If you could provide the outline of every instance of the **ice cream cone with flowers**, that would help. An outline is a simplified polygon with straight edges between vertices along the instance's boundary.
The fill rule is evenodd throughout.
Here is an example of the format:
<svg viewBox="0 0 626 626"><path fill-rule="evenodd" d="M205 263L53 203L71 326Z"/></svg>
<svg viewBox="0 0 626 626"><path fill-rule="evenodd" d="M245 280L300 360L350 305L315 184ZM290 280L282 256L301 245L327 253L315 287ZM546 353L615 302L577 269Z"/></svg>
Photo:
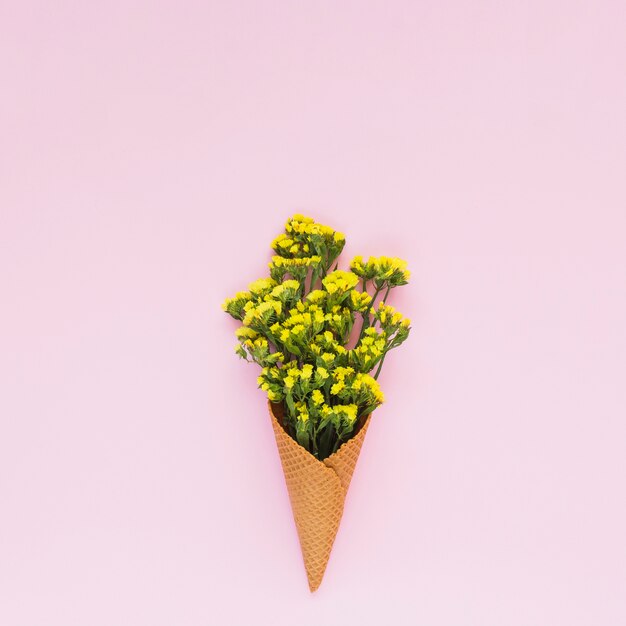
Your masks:
<svg viewBox="0 0 626 626"><path fill-rule="evenodd" d="M384 400L377 379L388 352L407 340L411 322L387 303L391 289L408 283L409 273L403 260L387 257L353 258L349 271L338 270L336 261L345 244L344 235L307 217L296 215L287 220L284 232L273 241L274 256L269 264L269 276L258 280L224 302L223 309L238 321L236 352L240 357L261 367L258 384L268 397L268 410L284 472L310 589L314 592L321 583L341 519L347 492L373 412Z"/></svg>

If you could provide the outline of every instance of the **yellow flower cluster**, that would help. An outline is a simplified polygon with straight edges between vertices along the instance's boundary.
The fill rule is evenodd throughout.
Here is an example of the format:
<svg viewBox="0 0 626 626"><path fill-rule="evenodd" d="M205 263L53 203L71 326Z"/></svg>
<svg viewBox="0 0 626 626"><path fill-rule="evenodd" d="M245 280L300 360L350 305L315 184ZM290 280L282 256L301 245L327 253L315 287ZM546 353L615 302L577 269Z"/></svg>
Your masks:
<svg viewBox="0 0 626 626"><path fill-rule="evenodd" d="M311 399L313 403L316 407L318 407L322 406L325 402L324 394L318 389L315 389L311 394Z"/></svg>
<svg viewBox="0 0 626 626"><path fill-rule="evenodd" d="M270 293L271 299L277 299L284 303L285 301L293 299L299 294L300 284L297 280L287 280L274 287Z"/></svg>
<svg viewBox="0 0 626 626"><path fill-rule="evenodd" d="M312 364L304 364L300 369L297 365L296 362L292 361L285 365L284 369L286 374L283 380L285 392L292 392L295 384L298 383L298 392L305 396L311 389L312 384L313 366Z"/></svg>
<svg viewBox="0 0 626 626"><path fill-rule="evenodd" d="M347 354L347 350L335 337L332 331L327 330L315 336L309 347L310 352L316 363L319 367L328 368L332 368L335 364L344 360L343 356Z"/></svg>
<svg viewBox="0 0 626 626"><path fill-rule="evenodd" d="M245 292L239 292L232 298L227 298L222 305L222 309L236 319L242 320L245 313L244 308L248 302L250 302L253 297L251 293Z"/></svg>
<svg viewBox="0 0 626 626"><path fill-rule="evenodd" d="M328 324L328 328L333 331L342 343L347 339L352 329L354 323L354 319L352 313L349 308L336 305L330 309L326 316L326 319Z"/></svg>
<svg viewBox="0 0 626 626"><path fill-rule="evenodd" d="M237 355L262 367L257 383L272 402L283 403L286 431L319 459L326 458L354 433L357 421L385 401L376 378L387 352L404 341L410 329L410 322L385 303L376 301L383 288L390 288L407 282L409 274L404 261L387 257L372 257L366 262L359 256L352 260L351 271L329 270L346 242L343 235L304 216L295 215L286 222L285 231L271 243L275 253L270 264L270 276L250 283L247 292L240 292L225 301L222 308L243 324L237 331ZM356 346L347 348L356 320L361 320ZM366 292L367 280L372 280L375 288L374 297ZM362 292L359 288L359 278L363 278Z"/></svg>
<svg viewBox="0 0 626 626"><path fill-rule="evenodd" d="M257 304L249 303L244 307L245 315L242 321L244 326L248 326L260 332L268 329L282 312L282 306L281 301L273 300L263 301Z"/></svg>
<svg viewBox="0 0 626 626"><path fill-rule="evenodd" d="M287 318L283 324L287 326L298 324L311 325L314 327L314 334L321 333L326 316L322 308L316 304L298 302L294 308L290 310Z"/></svg>
<svg viewBox="0 0 626 626"><path fill-rule="evenodd" d="M323 280L322 283L325 289L331 296L337 294L344 295L351 291L358 283L358 277L353 273L340 270L337 270L327 275Z"/></svg>
<svg viewBox="0 0 626 626"><path fill-rule="evenodd" d="M312 291L306 296L305 301L315 304L322 305L326 302L328 295L327 291L317 289Z"/></svg>
<svg viewBox="0 0 626 626"><path fill-rule="evenodd" d="M314 237L320 237L326 240L326 242L343 245L345 242L345 237L342 233L338 232L327 226L315 222L312 218L304 216L300 214L297 214L288 219L285 228L286 233L303 236Z"/></svg>
<svg viewBox="0 0 626 626"><path fill-rule="evenodd" d="M319 306L298 301L294 308L289 309L286 317L280 322L274 323L269 329L272 338L278 346L283 346L290 352L298 356L308 352L308 347L315 336L323 330L327 316Z"/></svg>
<svg viewBox="0 0 626 626"><path fill-rule="evenodd" d="M364 263L362 256L355 256L351 262L350 267L354 274L367 280L373 280L376 287L381 289L384 284L393 287L407 284L410 277L406 261L398 258L381 256L379 257L371 257Z"/></svg>
<svg viewBox="0 0 626 626"><path fill-rule="evenodd" d="M354 311L363 312L368 310L372 301L372 297L366 292L361 292L357 290L352 290L350 293L350 301L351 307Z"/></svg>
<svg viewBox="0 0 626 626"><path fill-rule="evenodd" d="M262 278L253 282L248 285L248 292L239 292L232 298L227 298L222 305L222 309L237 319L242 320L247 311L257 302L267 296L277 284L272 278Z"/></svg>
<svg viewBox="0 0 626 626"><path fill-rule="evenodd" d="M406 318L393 307L381 301L379 304L378 309L371 308L371 312L381 325L389 334L401 327L409 329L410 325L410 319Z"/></svg>
<svg viewBox="0 0 626 626"><path fill-rule="evenodd" d="M348 358L348 362L361 372L370 372L384 355L387 343L385 332L380 333L374 328L370 327L364 331L364 335L359 343L354 349L349 351Z"/></svg>
<svg viewBox="0 0 626 626"><path fill-rule="evenodd" d="M302 281L306 276L310 267L314 268L320 264L322 260L321 256L316 255L308 257L294 258L286 258L281 256L275 255L269 264L270 273L272 278L281 282L286 274L291 275L295 280Z"/></svg>
<svg viewBox="0 0 626 626"><path fill-rule="evenodd" d="M332 379L334 382L330 390L331 394L337 396L343 400L348 400L360 406L366 407L366 412L371 412L375 407L384 402L384 396L377 381L367 373L357 372L351 367L337 367L333 372Z"/></svg>
<svg viewBox="0 0 626 626"><path fill-rule="evenodd" d="M238 339L245 341L253 340L258 337L258 333L252 329L248 327L242 326L236 330L236 335Z"/></svg>
<svg viewBox="0 0 626 626"><path fill-rule="evenodd" d="M284 357L283 353L277 351L271 352L268 340L262 337L252 338L238 335L240 342L235 347L235 352L245 360L249 360L248 357L262 367L276 364L283 361Z"/></svg>
<svg viewBox="0 0 626 626"><path fill-rule="evenodd" d="M299 402L295 404L297 416L297 420L305 426L308 421L309 417L309 413L305 402ZM305 428L306 430L306 425Z"/></svg>
<svg viewBox="0 0 626 626"><path fill-rule="evenodd" d="M269 265L271 277L276 280L282 280L287 274L300 282L304 281L311 267L314 279L324 276L345 245L345 236L324 225L316 223L312 218L297 214L287 220L284 233L275 238L272 243L272 247L276 254Z"/></svg>
<svg viewBox="0 0 626 626"><path fill-rule="evenodd" d="M322 409L321 414L324 419L334 423L336 430L344 429L348 430L352 427L358 416L359 408L356 404L337 404L332 406L325 405Z"/></svg>
<svg viewBox="0 0 626 626"><path fill-rule="evenodd" d="M265 366L262 370L257 380L259 387L266 392L270 401L275 402L281 402L284 398L283 387L284 387L281 369L275 366L271 367Z"/></svg>
<svg viewBox="0 0 626 626"><path fill-rule="evenodd" d="M249 292L254 296L258 298L264 297L267 294L277 285L276 281L271 278L261 278L249 284L248 287Z"/></svg>
<svg viewBox="0 0 626 626"><path fill-rule="evenodd" d="M294 239L283 233L274 239L271 246L272 248L279 256L287 258L301 258L310 256L310 247L307 243L303 243Z"/></svg>
<svg viewBox="0 0 626 626"><path fill-rule="evenodd" d="M371 308L374 315L374 323L380 322L383 333L388 338L388 343L385 350L387 351L396 347L403 343L408 337L410 330L410 320L404 317L392 307L381 302L377 310Z"/></svg>

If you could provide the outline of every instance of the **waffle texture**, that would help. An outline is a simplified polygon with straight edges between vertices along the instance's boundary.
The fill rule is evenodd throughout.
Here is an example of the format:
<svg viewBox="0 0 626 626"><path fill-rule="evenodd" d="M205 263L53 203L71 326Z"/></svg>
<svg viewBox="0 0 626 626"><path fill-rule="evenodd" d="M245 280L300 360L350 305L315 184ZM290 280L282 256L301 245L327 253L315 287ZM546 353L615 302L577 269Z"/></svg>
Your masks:
<svg viewBox="0 0 626 626"><path fill-rule="evenodd" d="M343 513L344 503L347 492L370 420L369 415L355 436L344 444L333 454L322 461L318 460L286 433L281 424L282 418L282 407L268 402L270 415L283 468L299 538L310 590L315 591L321 583L330 555Z"/></svg>

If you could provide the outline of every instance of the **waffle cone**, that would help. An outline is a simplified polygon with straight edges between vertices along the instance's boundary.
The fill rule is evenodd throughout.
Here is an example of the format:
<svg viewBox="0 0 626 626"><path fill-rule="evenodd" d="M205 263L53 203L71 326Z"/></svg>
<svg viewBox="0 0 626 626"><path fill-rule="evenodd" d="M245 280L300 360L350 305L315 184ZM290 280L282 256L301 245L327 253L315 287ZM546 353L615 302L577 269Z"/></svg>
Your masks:
<svg viewBox="0 0 626 626"><path fill-rule="evenodd" d="M283 409L281 405L269 403L269 409L299 538L310 590L315 591L321 583L339 526L343 512L345 498L369 423L369 415L362 423L356 435L329 457L321 461L316 458L286 433L282 425Z"/></svg>

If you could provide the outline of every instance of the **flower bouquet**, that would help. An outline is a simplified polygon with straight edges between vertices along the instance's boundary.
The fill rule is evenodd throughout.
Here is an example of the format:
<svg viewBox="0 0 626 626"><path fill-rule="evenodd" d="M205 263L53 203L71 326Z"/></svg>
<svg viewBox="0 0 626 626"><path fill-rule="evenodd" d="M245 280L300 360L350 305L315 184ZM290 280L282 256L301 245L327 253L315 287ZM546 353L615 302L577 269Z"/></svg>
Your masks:
<svg viewBox="0 0 626 626"><path fill-rule="evenodd" d="M385 400L377 380L387 353L407 340L411 322L386 303L391 289L408 283L409 273L403 260L385 257L353 258L349 271L338 270L336 260L345 245L344 235L301 215L295 215L286 222L285 231L271 243L275 254L269 264L270 275L250 284L247 291L238 293L224 302L223 309L242 324L236 331L237 340L236 351L239 356L260 366L259 387L267 393L269 412L284 472L311 592L315 591L321 583L343 512L344 501L372 413Z"/></svg>

